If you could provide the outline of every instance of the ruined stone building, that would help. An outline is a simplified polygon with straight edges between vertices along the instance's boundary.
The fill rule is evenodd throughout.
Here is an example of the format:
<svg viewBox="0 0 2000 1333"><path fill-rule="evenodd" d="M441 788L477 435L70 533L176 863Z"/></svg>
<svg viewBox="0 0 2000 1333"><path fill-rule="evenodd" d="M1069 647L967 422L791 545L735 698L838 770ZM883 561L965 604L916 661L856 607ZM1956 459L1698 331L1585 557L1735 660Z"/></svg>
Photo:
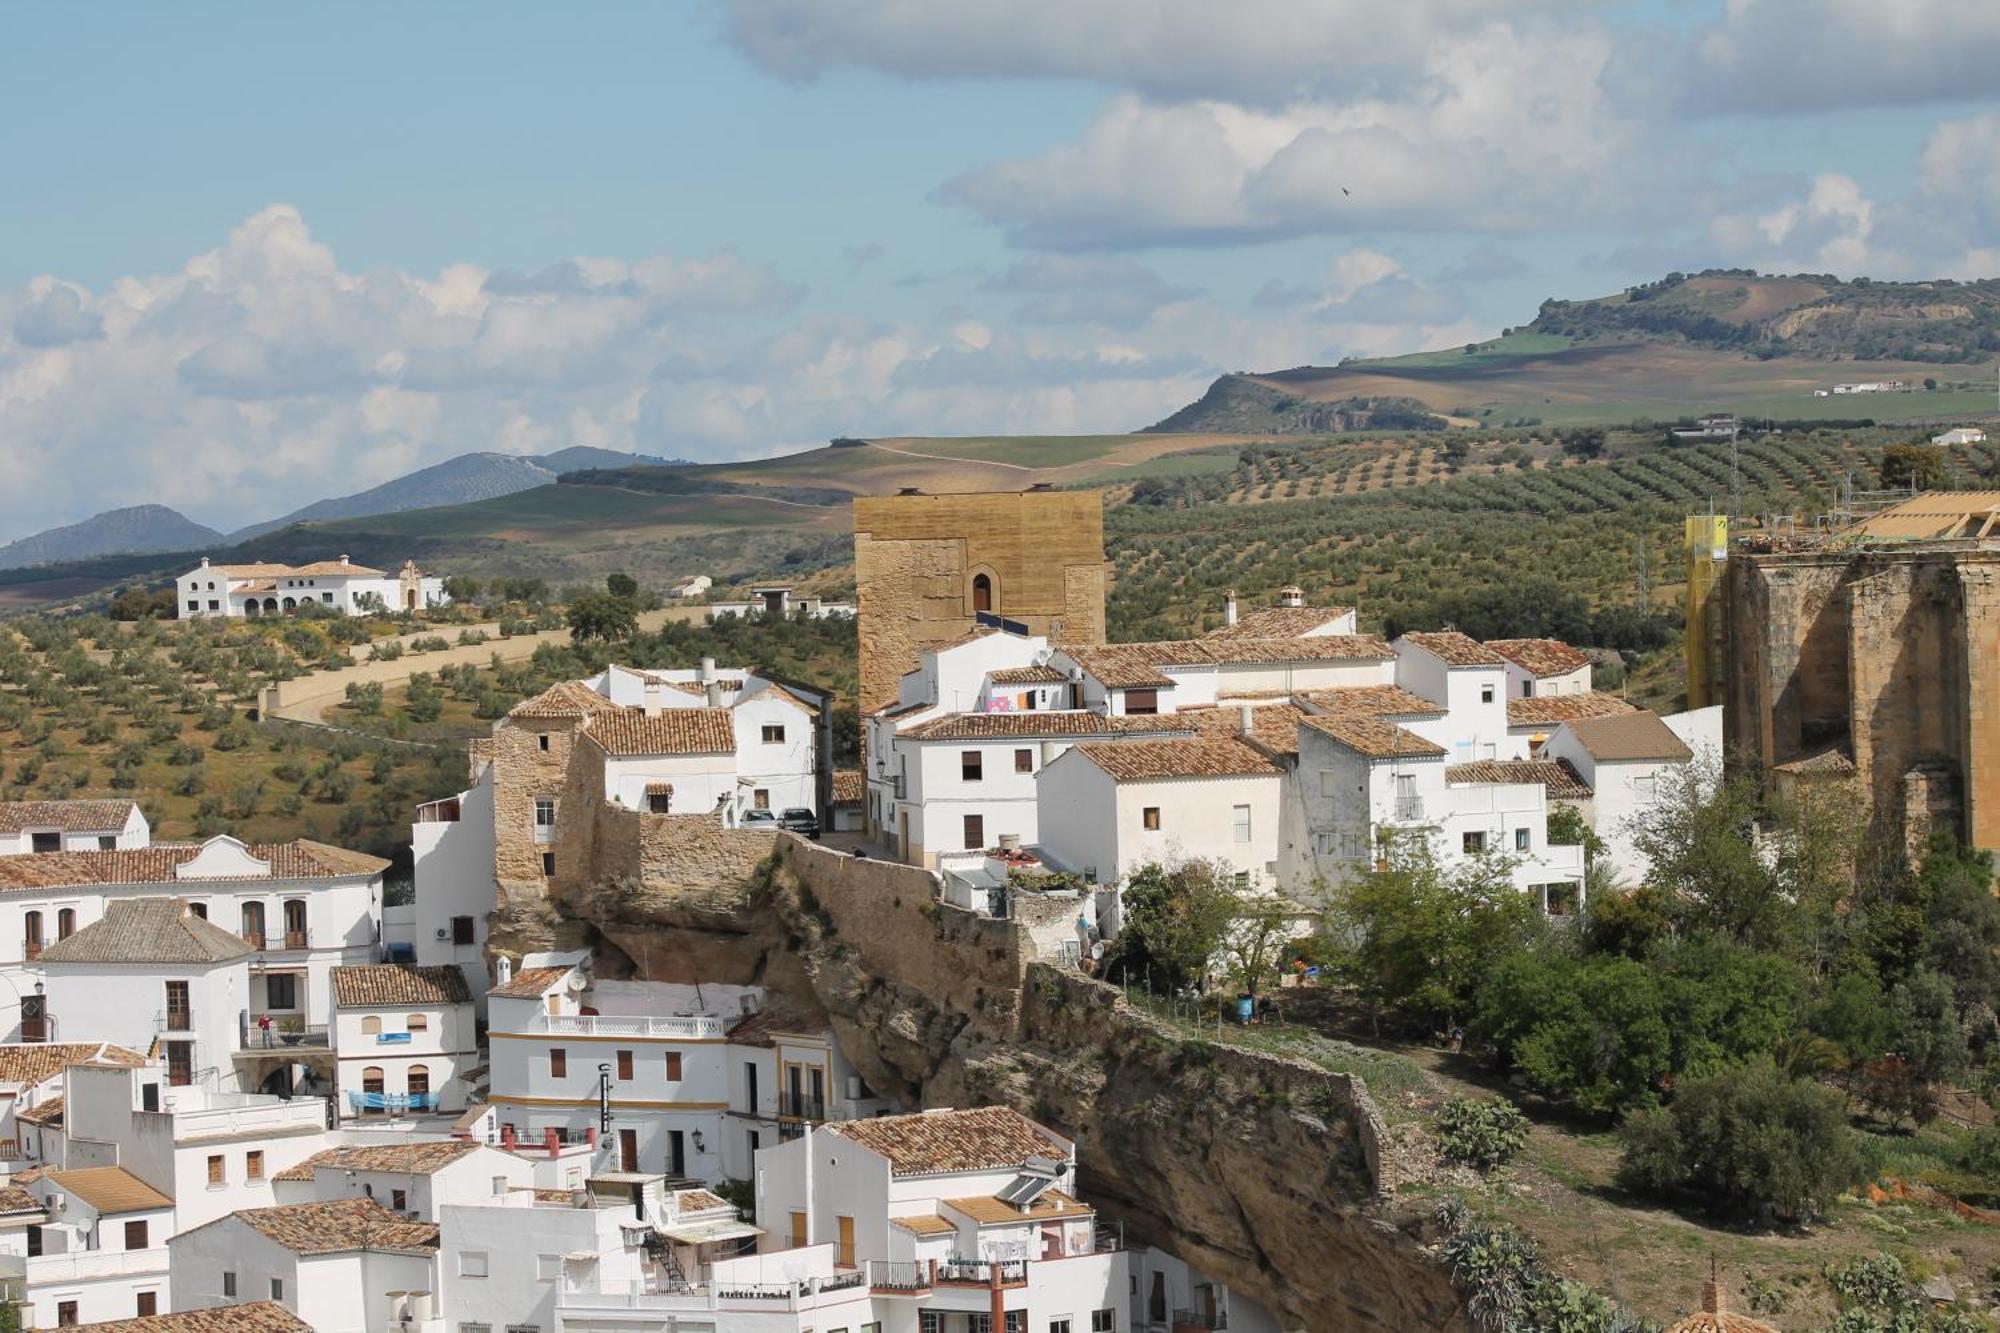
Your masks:
<svg viewBox="0 0 2000 1333"><path fill-rule="evenodd" d="M855 552L859 618L859 703L864 714L897 700L901 675L915 667L921 649L964 637L982 617L1058 643L1096 643L1105 640L1105 599L1109 575L1104 555L1102 501L1095 491L1058 491L1039 485L1023 492L924 494L911 489L894 496L858 498L854 503Z"/></svg>
<svg viewBox="0 0 2000 1333"><path fill-rule="evenodd" d="M1729 549L1719 630L1727 656L1726 735L1736 755L1777 784L1811 773L1851 772L1872 801L1877 830L1919 848L1932 830L1949 831L1979 848L2000 848L2000 491L1924 494L1816 536L1766 536L1741 539Z"/></svg>

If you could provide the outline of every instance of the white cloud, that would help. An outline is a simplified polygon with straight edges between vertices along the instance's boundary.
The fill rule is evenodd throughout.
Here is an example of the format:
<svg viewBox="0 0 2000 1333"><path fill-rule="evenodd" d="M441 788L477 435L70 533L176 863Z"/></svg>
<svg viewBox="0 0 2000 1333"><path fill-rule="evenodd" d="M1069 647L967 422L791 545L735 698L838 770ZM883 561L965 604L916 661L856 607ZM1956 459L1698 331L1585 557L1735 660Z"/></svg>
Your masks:
<svg viewBox="0 0 2000 1333"><path fill-rule="evenodd" d="M1696 35L1684 88L1684 103L1695 110L1741 110L1785 114L1874 105L1961 101L1990 96L1993 68L2000 63L2000 6L1986 0L1727 0L1720 16Z"/></svg>

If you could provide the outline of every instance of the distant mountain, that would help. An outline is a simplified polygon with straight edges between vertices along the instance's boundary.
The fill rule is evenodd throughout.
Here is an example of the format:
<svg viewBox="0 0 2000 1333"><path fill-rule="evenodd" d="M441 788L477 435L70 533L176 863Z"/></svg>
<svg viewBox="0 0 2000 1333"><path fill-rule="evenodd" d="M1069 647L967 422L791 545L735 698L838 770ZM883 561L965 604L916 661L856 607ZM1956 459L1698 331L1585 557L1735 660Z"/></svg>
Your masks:
<svg viewBox="0 0 2000 1333"><path fill-rule="evenodd" d="M1156 433L1322 434L1367 430L1421 431L1443 428L1446 420L1410 396L1354 396L1328 401L1312 399L1271 381L1277 378L1226 375L1215 381L1201 399L1145 430Z"/></svg>
<svg viewBox="0 0 2000 1333"><path fill-rule="evenodd" d="M574 446L542 456L523 456L488 452L466 453L358 493L316 502L271 521L251 525L230 534L230 541L240 541L299 522L322 522L489 500L553 483L561 474L590 468L672 464L677 461L585 446Z"/></svg>
<svg viewBox="0 0 2000 1333"><path fill-rule="evenodd" d="M222 533L190 520L171 508L153 503L108 511L71 525L53 528L0 546L0 569L31 566L117 554L186 551L223 542Z"/></svg>

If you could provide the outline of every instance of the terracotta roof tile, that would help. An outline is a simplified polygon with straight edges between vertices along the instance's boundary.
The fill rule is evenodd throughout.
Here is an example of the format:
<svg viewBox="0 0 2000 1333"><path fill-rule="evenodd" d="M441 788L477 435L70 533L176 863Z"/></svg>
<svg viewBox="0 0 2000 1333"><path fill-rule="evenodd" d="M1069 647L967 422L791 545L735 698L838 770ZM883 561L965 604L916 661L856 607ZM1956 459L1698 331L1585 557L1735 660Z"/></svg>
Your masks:
<svg viewBox="0 0 2000 1333"><path fill-rule="evenodd" d="M1454 630L1438 631L1411 631L1401 636L1401 640L1423 649L1452 667L1501 666L1505 660L1500 654L1466 635Z"/></svg>
<svg viewBox="0 0 2000 1333"><path fill-rule="evenodd" d="M1510 662L1538 678L1563 675L1591 665L1591 659L1581 651L1562 641L1551 639L1511 639L1487 641L1486 646Z"/></svg>
<svg viewBox="0 0 2000 1333"><path fill-rule="evenodd" d="M1203 637L1209 640L1255 638L1292 638L1305 636L1327 624L1353 614L1352 607L1268 607L1241 613L1235 624L1212 630Z"/></svg>
<svg viewBox="0 0 2000 1333"><path fill-rule="evenodd" d="M1164 687L1174 683L1162 670L1170 666L1194 667L1208 665L1294 664L1393 659L1392 647L1373 635L1354 634L1282 638L1228 637L1070 647L1062 649L1090 675L1109 688Z"/></svg>
<svg viewBox="0 0 2000 1333"><path fill-rule="evenodd" d="M276 1302L260 1301L255 1303L90 1323L78 1326L80 1333L312 1333L312 1326Z"/></svg>
<svg viewBox="0 0 2000 1333"><path fill-rule="evenodd" d="M1090 736L1137 733L1192 734L1194 726L1171 715L1108 716L1090 712L1069 710L989 713L950 713L925 722L901 733L901 738L925 741Z"/></svg>
<svg viewBox="0 0 2000 1333"><path fill-rule="evenodd" d="M1262 663L1314 663L1357 660L1391 660L1395 654L1389 644L1374 635L1351 634L1347 635L1322 635L1299 638L1232 638L1214 641L1202 641L1209 651L1210 660L1222 665Z"/></svg>
<svg viewBox="0 0 2000 1333"><path fill-rule="evenodd" d="M1421 758L1444 757L1447 750L1391 722L1358 714L1331 714L1305 717L1303 725L1320 732L1366 758Z"/></svg>
<svg viewBox="0 0 2000 1333"><path fill-rule="evenodd" d="M24 1213L44 1213L44 1205L29 1192L17 1185L11 1184L0 1188L0 1215L8 1215Z"/></svg>
<svg viewBox="0 0 2000 1333"><path fill-rule="evenodd" d="M140 1053L104 1042L78 1043L28 1043L0 1044L0 1085L34 1086L55 1077L71 1066L91 1064L138 1068L149 1062Z"/></svg>
<svg viewBox="0 0 2000 1333"><path fill-rule="evenodd" d="M100 1215L168 1208L173 1206L172 1200L121 1166L105 1166L65 1170L49 1170L45 1177L64 1192L79 1197Z"/></svg>
<svg viewBox="0 0 2000 1333"><path fill-rule="evenodd" d="M46 853L36 855L0 857L0 891L79 885L218 882L206 879L179 879L176 868L200 854L202 845L187 843L155 844L147 848ZM248 846L248 854L269 864L272 880L337 878L377 875L388 868L389 862L373 856L300 838L290 843Z"/></svg>
<svg viewBox="0 0 2000 1333"><path fill-rule="evenodd" d="M1597 691L1507 700L1508 723L1510 727L1533 726L1549 726L1569 720L1637 711L1634 705L1617 696Z"/></svg>
<svg viewBox="0 0 2000 1333"><path fill-rule="evenodd" d="M584 731L610 755L691 755L733 753L736 747L732 714L727 708L667 708L650 717L641 710L620 708L612 712L594 714L585 722Z"/></svg>
<svg viewBox="0 0 2000 1333"><path fill-rule="evenodd" d="M823 1033L828 1025L824 1013L793 1002L768 1003L757 1013L745 1017L728 1030L727 1037L731 1045L773 1047L777 1034L810 1035Z"/></svg>
<svg viewBox="0 0 2000 1333"><path fill-rule="evenodd" d="M680 1213L703 1212L734 1208L727 1200L707 1189L691 1188L674 1191L674 1204Z"/></svg>
<svg viewBox="0 0 2000 1333"><path fill-rule="evenodd" d="M1259 744L1282 753L1294 753L1297 747L1297 727L1306 715L1303 710L1289 703L1251 704L1251 737ZM1241 708L1226 702L1219 707L1179 711L1172 716L1193 721L1201 735L1208 738L1237 735L1241 728Z"/></svg>
<svg viewBox="0 0 2000 1333"><path fill-rule="evenodd" d="M436 1224L412 1223L369 1198L351 1197L335 1200L239 1210L207 1226L219 1225L233 1217L294 1254L313 1255L356 1250L436 1250L440 1230Z"/></svg>
<svg viewBox="0 0 2000 1333"><path fill-rule="evenodd" d="M1447 783L1531 783L1545 786L1549 798L1584 799L1592 796L1592 790L1567 760L1546 761L1526 760L1505 761L1485 760L1449 765L1446 770Z"/></svg>
<svg viewBox="0 0 2000 1333"><path fill-rule="evenodd" d="M1851 774L1856 771L1853 759L1841 747L1835 746L1789 761L1774 765L1774 771L1798 775L1834 775Z"/></svg>
<svg viewBox="0 0 2000 1333"><path fill-rule="evenodd" d="M311 1180L318 1169L325 1168L428 1176L454 1164L485 1146L469 1139L419 1141L391 1144L338 1146L320 1151L277 1175L277 1179L295 1181Z"/></svg>
<svg viewBox="0 0 2000 1333"><path fill-rule="evenodd" d="M893 1217L889 1219L891 1225L920 1236L948 1235L955 1232L958 1228L955 1224L934 1213Z"/></svg>
<svg viewBox="0 0 2000 1333"><path fill-rule="evenodd" d="M888 1159L895 1177L1019 1167L1033 1156L1067 1159L1066 1149L1047 1131L1011 1108L995 1106L960 1110L941 1110L829 1123L822 1132L846 1138Z"/></svg>
<svg viewBox="0 0 2000 1333"><path fill-rule="evenodd" d="M489 997L516 998L539 998L571 972L573 967L553 967L528 968L518 971L506 984L489 989Z"/></svg>
<svg viewBox="0 0 2000 1333"><path fill-rule="evenodd" d="M168 897L113 899L106 903L105 916L69 936L47 945L41 955L42 963L182 964L208 966L247 957L256 951L240 937L192 913L182 899Z"/></svg>
<svg viewBox="0 0 2000 1333"><path fill-rule="evenodd" d="M134 801L111 799L86 799L82 800L41 800L0 802L0 834L17 834L29 829L56 829L67 833L114 832L123 828L134 807Z"/></svg>
<svg viewBox="0 0 2000 1333"><path fill-rule="evenodd" d="M1078 745L1076 750L1117 781L1182 780L1228 777L1276 776L1281 770L1277 764L1260 750L1234 739L1207 738L1182 740L1140 741Z"/></svg>
<svg viewBox="0 0 2000 1333"><path fill-rule="evenodd" d="M1447 708L1400 686L1384 684L1380 685L1344 687L1302 692L1299 697L1322 711L1329 713L1355 713L1382 718L1442 716Z"/></svg>
<svg viewBox="0 0 2000 1333"><path fill-rule="evenodd" d="M461 969L451 965L415 966L395 964L337 966L331 972L335 1005L342 1008L355 1008L459 1004L473 1001Z"/></svg>
<svg viewBox="0 0 2000 1333"><path fill-rule="evenodd" d="M1593 758L1600 762L1633 762L1655 760L1665 762L1686 762L1692 759L1692 750L1656 715L1647 711L1634 711L1629 713L1571 720L1563 724Z"/></svg>
<svg viewBox="0 0 2000 1333"><path fill-rule="evenodd" d="M832 776L831 789L832 800L837 803L858 803L863 799L865 787L864 775L858 770L844 769L835 771Z"/></svg>
<svg viewBox="0 0 2000 1333"><path fill-rule="evenodd" d="M991 683L1001 685L1050 684L1062 683L1068 681L1068 676L1058 668L1045 664L1041 665L995 670L989 673L987 678Z"/></svg>
<svg viewBox="0 0 2000 1333"><path fill-rule="evenodd" d="M556 684L539 694L514 706L507 715L511 718L544 719L580 719L601 713L622 711L619 706L579 681L564 681Z"/></svg>
<svg viewBox="0 0 2000 1333"><path fill-rule="evenodd" d="M64 1117L65 1097L59 1095L45 1098L34 1106L17 1110L15 1114L18 1121L48 1127L57 1127L63 1124Z"/></svg>
<svg viewBox="0 0 2000 1333"><path fill-rule="evenodd" d="M1161 688L1173 686L1174 681L1161 672L1161 664L1177 655L1200 661L1209 660L1205 654L1197 656L1189 653L1183 645L1172 643L1129 643L1112 645L1067 647L1062 650L1089 675L1108 688Z"/></svg>

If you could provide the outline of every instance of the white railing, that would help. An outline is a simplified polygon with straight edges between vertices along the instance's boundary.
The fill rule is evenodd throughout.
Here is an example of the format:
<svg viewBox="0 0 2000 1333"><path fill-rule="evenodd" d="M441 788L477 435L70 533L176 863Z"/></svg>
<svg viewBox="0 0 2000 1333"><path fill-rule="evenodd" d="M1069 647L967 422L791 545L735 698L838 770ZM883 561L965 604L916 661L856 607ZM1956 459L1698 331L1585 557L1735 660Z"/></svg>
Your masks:
<svg viewBox="0 0 2000 1333"><path fill-rule="evenodd" d="M158 1274L168 1272L169 1251L163 1246L137 1251L79 1250L28 1257L26 1276L31 1286L104 1278Z"/></svg>
<svg viewBox="0 0 2000 1333"><path fill-rule="evenodd" d="M732 1310L800 1311L870 1299L869 1288L859 1271L786 1283L713 1283L678 1292L651 1290L643 1283L599 1282L587 1286L566 1284L557 1302L559 1310L622 1309L698 1312Z"/></svg>
<svg viewBox="0 0 2000 1333"><path fill-rule="evenodd" d="M328 1115L324 1098L296 1098L288 1102L273 1099L269 1104L246 1106L216 1106L175 1110L173 1115L176 1140L198 1139L261 1132L276 1132L303 1126L324 1127Z"/></svg>
<svg viewBox="0 0 2000 1333"><path fill-rule="evenodd" d="M538 1016L528 1029L530 1033L558 1035L651 1037L677 1039L719 1038L726 1034L725 1022L715 1015L643 1016L596 1015L544 1015Z"/></svg>

